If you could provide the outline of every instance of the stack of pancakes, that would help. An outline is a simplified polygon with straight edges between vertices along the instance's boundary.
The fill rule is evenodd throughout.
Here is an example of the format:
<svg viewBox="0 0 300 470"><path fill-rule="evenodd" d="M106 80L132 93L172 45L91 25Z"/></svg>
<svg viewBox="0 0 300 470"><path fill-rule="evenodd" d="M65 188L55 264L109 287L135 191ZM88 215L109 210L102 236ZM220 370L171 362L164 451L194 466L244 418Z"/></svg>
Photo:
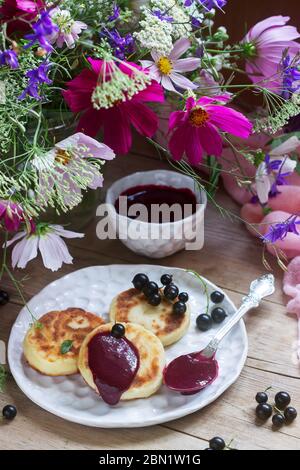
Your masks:
<svg viewBox="0 0 300 470"><path fill-rule="evenodd" d="M119 294L113 299L110 309L110 323L106 323L101 317L79 308L71 308L61 311L52 311L42 316L39 320L38 325L32 325L24 340L24 354L29 365L41 373L50 376L58 376L74 374L80 372L87 384L97 392L88 361L88 346L91 339L99 333L110 332L114 323L122 323L125 327L125 336L136 348L139 354L140 363L138 371L129 389L123 393L121 399L125 400L148 397L157 391L161 385L165 360L164 346L171 345L180 339L188 329L190 317L189 307L184 315L177 315L173 313L173 303L163 298L159 306L150 306L144 295L136 289L132 288Z"/></svg>

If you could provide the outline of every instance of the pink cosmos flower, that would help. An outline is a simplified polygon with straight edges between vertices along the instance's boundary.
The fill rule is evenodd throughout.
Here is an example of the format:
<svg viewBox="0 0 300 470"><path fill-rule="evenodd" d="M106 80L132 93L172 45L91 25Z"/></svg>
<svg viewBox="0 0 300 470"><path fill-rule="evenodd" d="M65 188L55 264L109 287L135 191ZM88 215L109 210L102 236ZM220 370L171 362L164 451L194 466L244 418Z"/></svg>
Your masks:
<svg viewBox="0 0 300 470"><path fill-rule="evenodd" d="M23 231L15 235L12 239L7 242L7 247L8 247L18 240L12 251L12 266L24 269L29 261L37 257L38 251L39 249L45 267L53 271L57 271L61 267L63 263L72 264L73 259L69 252L66 244L61 237L70 238L80 238L84 237L84 234L66 230L61 226L41 223L37 225L36 232L30 235Z"/></svg>
<svg viewBox="0 0 300 470"><path fill-rule="evenodd" d="M278 15L266 19L253 26L242 41L244 50L246 57L246 70L251 80L256 83L265 79L271 79L261 84L275 92L282 92L282 84L280 89L280 68L279 66L282 61L283 52L288 48L289 55L294 56L300 51L300 44L295 41L300 35L295 27L286 25L290 17Z"/></svg>
<svg viewBox="0 0 300 470"><path fill-rule="evenodd" d="M104 142L117 153L126 154L130 149L132 144L131 125L141 134L152 138L158 127L158 119L154 112L144 105L145 102L164 102L164 96L162 87L157 83L153 81L144 89L136 93L130 98L128 98L123 101L118 100L108 108L95 109L92 100L93 93L96 87L101 88L101 78L103 81L103 69L108 66L107 62L88 58L92 69L85 69L76 77L67 84L68 90L63 92L64 97L71 110L76 113L83 113L79 122L77 130L94 137L95 137L103 126L104 130ZM134 73L132 69L142 70L135 64L130 64L123 62L119 64L119 68L122 72L130 77ZM107 75L105 78L107 82Z"/></svg>
<svg viewBox="0 0 300 470"><path fill-rule="evenodd" d="M181 89L194 89L199 86L190 81L179 72L189 72L198 68L201 62L199 58L191 57L180 59L179 57L187 51L191 44L189 40L185 38L180 38L175 43L171 53L167 56L163 56L155 51L151 51L151 55L154 61L146 60L141 60L142 67L149 70L149 76L159 83L167 90L175 92L174 84Z"/></svg>
<svg viewBox="0 0 300 470"><path fill-rule="evenodd" d="M197 100L191 97L186 100L186 110L172 112L169 119L169 129L172 133L169 143L169 149L172 155L175 160L180 160L185 152L186 155L191 164L196 164L201 161L204 151L208 154L216 156L221 156L223 145L219 130L229 133L242 138L248 138L252 130L252 124L244 115L234 109L223 106L229 99L227 95L219 95L221 96L210 97L204 96Z"/></svg>
<svg viewBox="0 0 300 470"><path fill-rule="evenodd" d="M50 11L50 16L53 21L58 27L59 29L53 32L48 41L52 44L56 43L59 48L63 47L64 43L66 43L67 47L71 48L75 47L75 43L79 38L80 33L84 30L87 29L87 25L81 21L73 20L69 11L61 9L56 7Z"/></svg>
<svg viewBox="0 0 300 470"><path fill-rule="evenodd" d="M24 220L25 222L23 208L22 210L21 206L11 201L4 200L0 200L0 220L3 224L5 229L10 232L13 232L18 230L21 224Z"/></svg>
<svg viewBox="0 0 300 470"><path fill-rule="evenodd" d="M16 32L28 32L31 28L30 22L37 16L38 12L44 8L45 4L43 0L4 0L0 8L0 23L8 22L7 31L9 35ZM11 20L14 18L20 18L19 20L17 19Z"/></svg>

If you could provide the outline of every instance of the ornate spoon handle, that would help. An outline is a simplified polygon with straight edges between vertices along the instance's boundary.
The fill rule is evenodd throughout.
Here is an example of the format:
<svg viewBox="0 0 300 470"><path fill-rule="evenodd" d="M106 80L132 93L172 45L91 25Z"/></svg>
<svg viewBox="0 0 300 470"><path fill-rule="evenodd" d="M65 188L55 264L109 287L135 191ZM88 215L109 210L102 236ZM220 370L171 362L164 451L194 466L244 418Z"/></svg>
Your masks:
<svg viewBox="0 0 300 470"><path fill-rule="evenodd" d="M220 342L227 334L240 320L249 310L253 308L258 307L260 303L263 298L272 294L275 290L274 283L274 276L271 274L265 274L252 282L250 286L250 290L248 295L242 299L242 303L240 307L232 317L225 323L223 327L219 329L215 336L200 354L210 358L214 355L217 349Z"/></svg>

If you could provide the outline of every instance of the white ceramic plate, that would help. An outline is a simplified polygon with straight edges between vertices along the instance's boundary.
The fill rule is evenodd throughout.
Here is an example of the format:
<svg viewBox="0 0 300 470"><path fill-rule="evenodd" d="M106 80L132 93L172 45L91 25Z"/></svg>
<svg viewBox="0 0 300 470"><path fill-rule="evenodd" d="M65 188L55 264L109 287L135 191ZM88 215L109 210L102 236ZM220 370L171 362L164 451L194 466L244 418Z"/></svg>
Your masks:
<svg viewBox="0 0 300 470"><path fill-rule="evenodd" d="M112 428L135 427L147 426L165 422L182 417L202 408L216 399L237 379L243 367L247 352L247 337L245 327L242 321L231 331L223 341L217 354L220 369L219 376L215 382L199 393L191 396L186 396L173 392L162 386L159 392L149 398L122 402L113 407L108 406L84 382L80 375L53 378L41 375L26 364L22 352L22 342L31 321L27 309L23 307L11 331L8 348L8 358L11 371L18 385L31 400L46 410L67 420L91 426ZM203 349L216 331L217 326L205 334L196 329L195 320L198 314L204 311L206 300L201 284L197 278L182 269L148 265L111 265L90 267L76 271L53 282L46 287L29 302L30 309L36 318L51 310L79 307L107 318L110 301L117 293L130 287L133 276L138 272L146 272L150 279L158 282L162 273L172 273L175 281L181 291L189 292L192 315L189 331L180 341L166 349L167 362L179 355ZM226 295L222 305L230 315L236 310L234 305ZM206 280L209 292L216 289L215 285Z"/></svg>

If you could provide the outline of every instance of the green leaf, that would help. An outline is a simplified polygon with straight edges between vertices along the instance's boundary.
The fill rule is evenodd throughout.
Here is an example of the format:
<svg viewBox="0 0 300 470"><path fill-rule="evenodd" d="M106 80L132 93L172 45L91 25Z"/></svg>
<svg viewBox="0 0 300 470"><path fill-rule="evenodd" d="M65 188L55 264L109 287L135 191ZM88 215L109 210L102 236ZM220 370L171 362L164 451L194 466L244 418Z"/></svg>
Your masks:
<svg viewBox="0 0 300 470"><path fill-rule="evenodd" d="M269 207L266 206L262 208L262 210L264 215L267 215L272 212L272 209Z"/></svg>
<svg viewBox="0 0 300 470"><path fill-rule="evenodd" d="M271 142L271 147L272 149L275 148L281 144L289 139L290 137L295 136L299 138L300 140L300 132L298 131L294 132L293 132L282 135L278 137L275 137ZM268 145L270 143L269 141Z"/></svg>
<svg viewBox="0 0 300 470"><path fill-rule="evenodd" d="M4 365L0 365L0 392L3 392L5 387L6 381L8 374L6 369Z"/></svg>
<svg viewBox="0 0 300 470"><path fill-rule="evenodd" d="M71 340L65 340L61 345L60 350L61 354L65 354L69 352L71 350L73 343L73 341Z"/></svg>

